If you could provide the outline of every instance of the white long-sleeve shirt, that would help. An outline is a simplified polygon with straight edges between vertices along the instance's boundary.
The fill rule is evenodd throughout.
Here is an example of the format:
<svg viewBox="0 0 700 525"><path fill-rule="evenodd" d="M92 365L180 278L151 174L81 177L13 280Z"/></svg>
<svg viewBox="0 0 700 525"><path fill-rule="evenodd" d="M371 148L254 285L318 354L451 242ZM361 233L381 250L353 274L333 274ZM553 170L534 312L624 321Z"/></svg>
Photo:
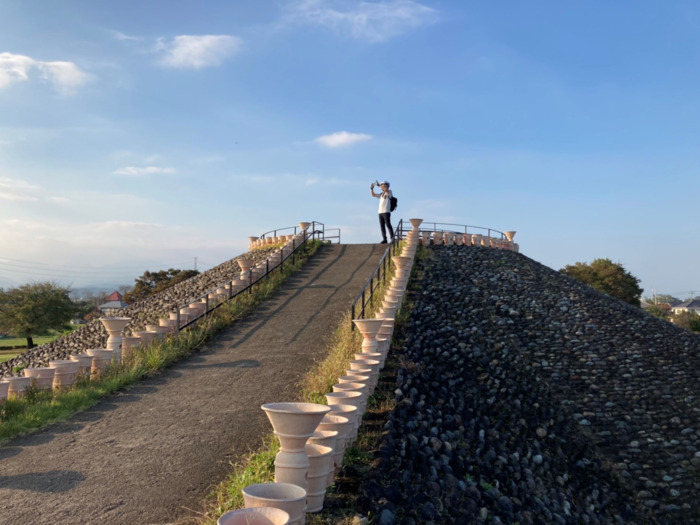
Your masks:
<svg viewBox="0 0 700 525"><path fill-rule="evenodd" d="M375 197L379 199L378 213L390 213L390 199L393 195L390 189L385 191L378 195L374 194Z"/></svg>

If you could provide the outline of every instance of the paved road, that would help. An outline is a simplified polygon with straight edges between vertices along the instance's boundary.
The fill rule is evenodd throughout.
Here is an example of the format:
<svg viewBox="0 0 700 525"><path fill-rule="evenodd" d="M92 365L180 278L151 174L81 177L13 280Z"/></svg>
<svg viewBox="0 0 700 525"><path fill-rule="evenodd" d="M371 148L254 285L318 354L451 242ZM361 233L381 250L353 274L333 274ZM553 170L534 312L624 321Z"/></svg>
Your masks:
<svg viewBox="0 0 700 525"><path fill-rule="evenodd" d="M261 444L262 436L272 429L259 405L268 402L298 400L298 380L323 353L328 337L377 264L385 247L377 245L325 245L309 263L289 280L273 298L260 305L254 313L220 333L197 354L161 374L109 398L69 420L0 447L0 524L163 524L194 515L209 488L225 477L232 463Z"/></svg>

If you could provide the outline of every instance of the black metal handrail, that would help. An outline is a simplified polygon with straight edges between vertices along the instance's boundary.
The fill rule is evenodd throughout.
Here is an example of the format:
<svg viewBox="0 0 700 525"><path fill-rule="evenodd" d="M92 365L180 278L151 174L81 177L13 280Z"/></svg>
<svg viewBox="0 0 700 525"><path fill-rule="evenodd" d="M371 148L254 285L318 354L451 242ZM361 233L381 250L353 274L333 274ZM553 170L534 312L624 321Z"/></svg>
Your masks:
<svg viewBox="0 0 700 525"><path fill-rule="evenodd" d="M447 223L429 222L423 221L419 227L420 231L440 232L442 233L447 232L467 234L470 233L468 229L475 230L486 231L488 237L493 237L492 232L499 235L501 239L505 239L506 237L504 233L498 230L491 228L476 226ZM432 228L428 227L432 224Z"/></svg>
<svg viewBox="0 0 700 525"><path fill-rule="evenodd" d="M326 228L324 223L316 221L312 221L311 228L313 233L320 236L319 240L326 242L333 242L329 239L337 239L338 245L340 242L340 228ZM337 235L331 235L327 232L337 232Z"/></svg>
<svg viewBox="0 0 700 525"><path fill-rule="evenodd" d="M403 226L403 220L400 220L395 229L397 233L391 243L387 248L371 276L351 305L351 319L364 318L366 306L373 303L374 293L379 286L379 282L385 282L387 277L391 262L391 258L395 255L398 250L398 244L399 240L402 236ZM360 303L359 316L356 317L358 301ZM355 329L354 323L352 323L351 330Z"/></svg>
<svg viewBox="0 0 700 525"><path fill-rule="evenodd" d="M325 224L317 221L311 221L309 228L314 235L319 236L320 240L325 241L332 239L338 239L338 243L340 243L340 228L336 228L326 229ZM292 230L295 236L301 228L300 226L291 226L289 227L285 227L269 231L262 234L259 238L262 239L269 237L277 237L282 232ZM337 235L329 235L325 232L337 232Z"/></svg>
<svg viewBox="0 0 700 525"><path fill-rule="evenodd" d="M269 258L266 259L266 270L264 275L253 281L253 267L248 272L248 278L247 280L250 284L234 293L233 291L232 280L226 282L207 291L203 294L191 300L185 305L177 308L177 319L178 331L188 327L217 308L221 306L226 302L246 292L252 293L253 287L269 277L271 273L278 269L281 271L285 262L291 258L293 264L298 251L305 246L308 240L313 239L322 238L323 231L317 231L312 229L311 233L307 230L305 234L298 244L296 238L292 240L292 251L285 256L283 250L280 251L280 261L271 267L270 266ZM204 298L205 310L201 315L180 326L180 309L187 308L191 303L203 301ZM209 299L209 295L216 292L216 290L229 284L228 292L228 296L225 301L219 301L210 308Z"/></svg>

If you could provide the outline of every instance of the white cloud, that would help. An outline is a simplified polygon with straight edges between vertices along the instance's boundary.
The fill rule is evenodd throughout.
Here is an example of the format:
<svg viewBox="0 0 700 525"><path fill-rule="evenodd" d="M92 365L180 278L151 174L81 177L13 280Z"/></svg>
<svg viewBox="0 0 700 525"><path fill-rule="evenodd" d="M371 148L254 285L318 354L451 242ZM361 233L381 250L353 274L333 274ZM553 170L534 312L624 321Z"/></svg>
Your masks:
<svg viewBox="0 0 700 525"><path fill-rule="evenodd" d="M151 165L162 162L164 159L162 155L156 153L144 155L144 154L125 149L113 151L110 155L111 158L124 163L135 163L147 165Z"/></svg>
<svg viewBox="0 0 700 525"><path fill-rule="evenodd" d="M28 80L28 72L34 66L35 61L29 57L21 55L17 55L6 52L0 54L0 88L7 87L14 82Z"/></svg>
<svg viewBox="0 0 700 525"><path fill-rule="evenodd" d="M38 66L42 73L43 78L51 82L57 91L67 95L75 93L78 88L88 82L92 77L81 70L73 62L58 61L53 62L39 62Z"/></svg>
<svg viewBox="0 0 700 525"><path fill-rule="evenodd" d="M323 135L313 140L318 143L329 148L347 147L356 143L371 140L373 135L358 133L353 133L345 131L340 131L327 135Z"/></svg>
<svg viewBox="0 0 700 525"><path fill-rule="evenodd" d="M31 57L4 52L0 54L0 89L7 87L16 82L29 81L32 70L38 70L42 79L50 82L60 94L74 94L76 89L91 80L92 76L82 71L74 62L60 61L49 62L36 60Z"/></svg>
<svg viewBox="0 0 700 525"><path fill-rule="evenodd" d="M372 2L349 0L303 0L293 6L290 19L295 22L324 27L340 34L347 34L356 39L374 43L384 42L411 29L434 23L437 18L437 11L412 0L391 0L379 2Z"/></svg>
<svg viewBox="0 0 700 525"><path fill-rule="evenodd" d="M310 186L316 185L322 182L326 186L332 185L339 186L351 186L355 184L355 181L348 179L341 179L334 177L320 177L314 174L300 175L289 173L281 173L279 174L270 174L266 175L258 174L244 174L234 175L230 178L243 183L258 185L269 185L273 184L278 185L287 185L297 187L301 185Z"/></svg>
<svg viewBox="0 0 700 525"><path fill-rule="evenodd" d="M229 35L181 35L175 37L170 43L166 43L161 39L158 43L158 49L166 53L160 62L163 66L175 68L190 69L197 69L208 67L217 66L240 49L242 42L240 38Z"/></svg>
<svg viewBox="0 0 700 525"><path fill-rule="evenodd" d="M0 230L4 232L2 257L11 259L50 261L45 270L37 269L43 279L54 279L77 284L87 281L110 281L125 276L128 282L149 267L182 267L185 260L192 261L192 255L196 254L215 264L231 257L232 240L228 237L218 238L212 235L209 230L147 221L113 221L77 222L58 217L50 220L12 219L0 220ZM82 267L91 266L94 270L81 275L73 270L75 265ZM0 279L8 280L17 276L0 269ZM21 275L22 280L32 275ZM115 268L121 266L133 269Z"/></svg>
<svg viewBox="0 0 700 525"><path fill-rule="evenodd" d="M151 166L139 167L129 166L127 167L119 168L112 173L115 175L129 176L138 177L143 176L175 173L175 169L170 167L163 167Z"/></svg>
<svg viewBox="0 0 700 525"><path fill-rule="evenodd" d="M65 197L53 196L51 196L46 198L47 201L53 203L66 205L64 204L69 204L73 201Z"/></svg>
<svg viewBox="0 0 700 525"><path fill-rule="evenodd" d="M226 157L221 155L209 155L211 156L206 156L198 158L193 159L191 162L194 164L217 164L222 163L226 161Z"/></svg>
<svg viewBox="0 0 700 525"><path fill-rule="evenodd" d="M119 31L113 30L111 32L114 38L121 41L132 41L136 42L141 41L141 38L135 37L128 35L125 34Z"/></svg>
<svg viewBox="0 0 700 525"><path fill-rule="evenodd" d="M154 164L152 163L158 162L162 160L162 156L158 154L153 154L144 158L143 162L146 164Z"/></svg>
<svg viewBox="0 0 700 525"><path fill-rule="evenodd" d="M148 231L160 230L165 227L163 225L155 223L140 222L134 221L105 221L98 223L90 223L87 226L91 232L102 234L108 232L118 233L121 232L135 232L142 234Z"/></svg>
<svg viewBox="0 0 700 525"><path fill-rule="evenodd" d="M133 152L129 150L124 149L122 150L118 150L113 152L111 155L114 159L126 159L131 157L135 154Z"/></svg>
<svg viewBox="0 0 700 525"><path fill-rule="evenodd" d="M264 175L260 174L242 174L232 176L232 178L246 183L258 185L276 183L286 181L292 181L296 183L306 181L305 177L289 174Z"/></svg>
<svg viewBox="0 0 700 525"><path fill-rule="evenodd" d="M40 189L39 187L22 180L7 178L0 178L0 200L13 201L19 201L34 202L39 200L33 193Z"/></svg>

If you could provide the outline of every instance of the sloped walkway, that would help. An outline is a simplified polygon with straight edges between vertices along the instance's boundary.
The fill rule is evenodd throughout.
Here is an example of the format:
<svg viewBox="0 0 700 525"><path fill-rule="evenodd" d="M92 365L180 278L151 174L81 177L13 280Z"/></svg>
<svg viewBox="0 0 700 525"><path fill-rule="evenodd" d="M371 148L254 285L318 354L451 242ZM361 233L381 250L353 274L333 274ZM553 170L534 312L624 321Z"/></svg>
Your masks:
<svg viewBox="0 0 700 525"><path fill-rule="evenodd" d="M261 444L261 438L272 429L260 407L262 403L298 399L298 382L316 360L321 358L331 333L380 260L385 247L377 245L324 245L303 269L286 282L275 296L258 307L255 312L219 334L200 352L161 374L107 399L69 420L0 447L0 524L166 524L195 514L211 483L224 478L232 463Z"/></svg>

